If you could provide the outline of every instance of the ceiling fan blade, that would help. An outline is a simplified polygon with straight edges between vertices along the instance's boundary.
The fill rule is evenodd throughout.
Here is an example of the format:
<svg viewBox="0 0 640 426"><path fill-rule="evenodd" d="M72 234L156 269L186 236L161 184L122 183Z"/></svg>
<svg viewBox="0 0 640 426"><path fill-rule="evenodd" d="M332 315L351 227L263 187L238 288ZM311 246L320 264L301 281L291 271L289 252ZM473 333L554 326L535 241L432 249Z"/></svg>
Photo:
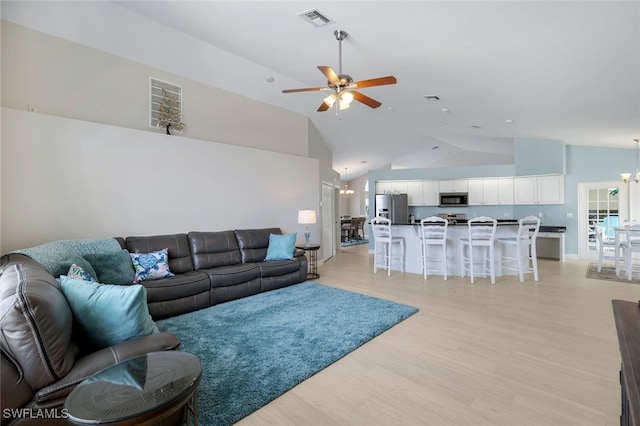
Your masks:
<svg viewBox="0 0 640 426"><path fill-rule="evenodd" d="M282 93L291 93L300 92L319 91L328 90L328 88L326 87L312 87L308 88L290 89L282 90Z"/></svg>
<svg viewBox="0 0 640 426"><path fill-rule="evenodd" d="M351 91L352 94L353 92L354 98L355 100L360 102L372 108L376 108L382 105L381 103L359 92L355 91Z"/></svg>
<svg viewBox="0 0 640 426"><path fill-rule="evenodd" d="M339 77L338 76L332 68L328 66L318 66L318 68L325 76L330 83L339 83L340 81Z"/></svg>
<svg viewBox="0 0 640 426"><path fill-rule="evenodd" d="M383 77L365 80L355 82L351 84L351 87L356 88L362 88L376 86L394 84L398 83L394 76L387 76Z"/></svg>
<svg viewBox="0 0 640 426"><path fill-rule="evenodd" d="M317 110L319 112L327 111L330 107L327 103L323 101L322 103Z"/></svg>

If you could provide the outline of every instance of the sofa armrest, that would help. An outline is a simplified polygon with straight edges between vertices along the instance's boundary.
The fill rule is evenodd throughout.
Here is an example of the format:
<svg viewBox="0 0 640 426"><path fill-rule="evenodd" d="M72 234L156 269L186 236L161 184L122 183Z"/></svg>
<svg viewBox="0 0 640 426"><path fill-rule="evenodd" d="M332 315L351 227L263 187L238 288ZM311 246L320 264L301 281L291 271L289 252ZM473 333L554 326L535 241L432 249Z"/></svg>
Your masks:
<svg viewBox="0 0 640 426"><path fill-rule="evenodd" d="M296 248L294 250L294 258L297 257L304 256L305 254L305 250L300 249Z"/></svg>
<svg viewBox="0 0 640 426"><path fill-rule="evenodd" d="M0 358L0 375L1 379L0 400L0 406L3 409L17 409L22 407L32 399L33 395L33 391L23 378L20 372L16 367L15 363L3 352ZM1 424L3 425L9 422L11 418L3 414L1 417Z"/></svg>
<svg viewBox="0 0 640 426"><path fill-rule="evenodd" d="M66 376L59 380L39 390L33 399L39 403L67 396L75 387L78 383L101 370L124 360L152 352L178 349L179 341L173 334L160 332L125 341L116 345L99 350L77 360Z"/></svg>

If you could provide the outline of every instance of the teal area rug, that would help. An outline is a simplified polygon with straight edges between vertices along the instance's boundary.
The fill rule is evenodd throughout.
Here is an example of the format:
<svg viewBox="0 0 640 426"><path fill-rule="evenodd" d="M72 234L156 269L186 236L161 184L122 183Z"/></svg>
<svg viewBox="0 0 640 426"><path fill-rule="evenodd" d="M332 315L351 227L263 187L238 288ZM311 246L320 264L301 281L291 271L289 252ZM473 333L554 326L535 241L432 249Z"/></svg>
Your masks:
<svg viewBox="0 0 640 426"><path fill-rule="evenodd" d="M351 246L364 244L368 244L368 239L358 239L360 240L355 239L351 239L351 240L341 242L341 247L347 247Z"/></svg>
<svg viewBox="0 0 640 426"><path fill-rule="evenodd" d="M198 406L199 424L203 426L220 426L233 424L391 327L418 311L415 307L329 287L318 283L307 282L225 303L202 310L156 322L159 329L175 334L181 341L181 350L198 355L204 369L198 391Z"/></svg>

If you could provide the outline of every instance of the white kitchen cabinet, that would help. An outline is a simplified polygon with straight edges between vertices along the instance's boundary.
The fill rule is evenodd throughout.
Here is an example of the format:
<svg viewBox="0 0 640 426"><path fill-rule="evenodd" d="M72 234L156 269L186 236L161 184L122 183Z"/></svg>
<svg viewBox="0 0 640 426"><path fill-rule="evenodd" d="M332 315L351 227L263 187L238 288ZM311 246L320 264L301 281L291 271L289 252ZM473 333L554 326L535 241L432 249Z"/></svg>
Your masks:
<svg viewBox="0 0 640 426"><path fill-rule="evenodd" d="M510 177L506 178L498 178L498 201L500 205L514 205L514 179Z"/></svg>
<svg viewBox="0 0 640 426"><path fill-rule="evenodd" d="M439 181L439 192L447 193L460 192L469 192L469 179L454 179L452 180L443 180Z"/></svg>
<svg viewBox="0 0 640 426"><path fill-rule="evenodd" d="M376 194L383 194L387 193L400 194L407 194L407 181L376 181Z"/></svg>
<svg viewBox="0 0 640 426"><path fill-rule="evenodd" d="M392 189L393 193L402 194L407 194L408 190L408 182L406 181L393 181L392 184Z"/></svg>
<svg viewBox="0 0 640 426"><path fill-rule="evenodd" d="M427 206L435 206L439 205L439 182L434 180L424 180L422 183L422 205Z"/></svg>
<svg viewBox="0 0 640 426"><path fill-rule="evenodd" d="M564 204L564 175L553 175L549 176L541 176L537 177L537 182L538 200L540 204Z"/></svg>
<svg viewBox="0 0 640 426"><path fill-rule="evenodd" d="M376 184L376 194L380 194L391 193L392 191L392 182L390 181L377 181Z"/></svg>
<svg viewBox="0 0 640 426"><path fill-rule="evenodd" d="M547 176L536 176L518 177L514 178L514 204L564 204L564 175L549 175Z"/></svg>
<svg viewBox="0 0 640 426"><path fill-rule="evenodd" d="M423 205L423 196L422 192L423 182L421 181L407 181L408 206L419 206Z"/></svg>
<svg viewBox="0 0 640 426"><path fill-rule="evenodd" d="M468 184L468 205L480 205L485 204L484 199L484 179L469 179Z"/></svg>
<svg viewBox="0 0 640 426"><path fill-rule="evenodd" d="M407 181L408 206L437 206L439 203L439 188L438 181L432 180L425 180L421 181Z"/></svg>
<svg viewBox="0 0 640 426"><path fill-rule="evenodd" d="M469 192L468 205L512 205L514 200L513 191L513 178L487 178L483 179L469 179L468 184Z"/></svg>

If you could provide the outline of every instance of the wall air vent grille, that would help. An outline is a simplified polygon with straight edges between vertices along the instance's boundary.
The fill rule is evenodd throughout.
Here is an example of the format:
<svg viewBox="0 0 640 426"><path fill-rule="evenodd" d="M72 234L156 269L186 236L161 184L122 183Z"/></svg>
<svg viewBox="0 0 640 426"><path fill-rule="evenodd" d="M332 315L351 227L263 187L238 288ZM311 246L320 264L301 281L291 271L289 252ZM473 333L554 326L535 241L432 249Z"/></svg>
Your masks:
<svg viewBox="0 0 640 426"><path fill-rule="evenodd" d="M163 89L167 92L169 96L177 101L177 106L179 110L180 117L182 117L182 87L175 84L164 81L151 77L149 81L149 106L150 118L149 125L152 127L157 127L158 123L158 112L161 101L163 97Z"/></svg>
<svg viewBox="0 0 640 426"><path fill-rule="evenodd" d="M309 10L297 13L297 15L301 17L315 26L318 27L324 26L331 23L335 22L328 18L316 9L311 9Z"/></svg>

